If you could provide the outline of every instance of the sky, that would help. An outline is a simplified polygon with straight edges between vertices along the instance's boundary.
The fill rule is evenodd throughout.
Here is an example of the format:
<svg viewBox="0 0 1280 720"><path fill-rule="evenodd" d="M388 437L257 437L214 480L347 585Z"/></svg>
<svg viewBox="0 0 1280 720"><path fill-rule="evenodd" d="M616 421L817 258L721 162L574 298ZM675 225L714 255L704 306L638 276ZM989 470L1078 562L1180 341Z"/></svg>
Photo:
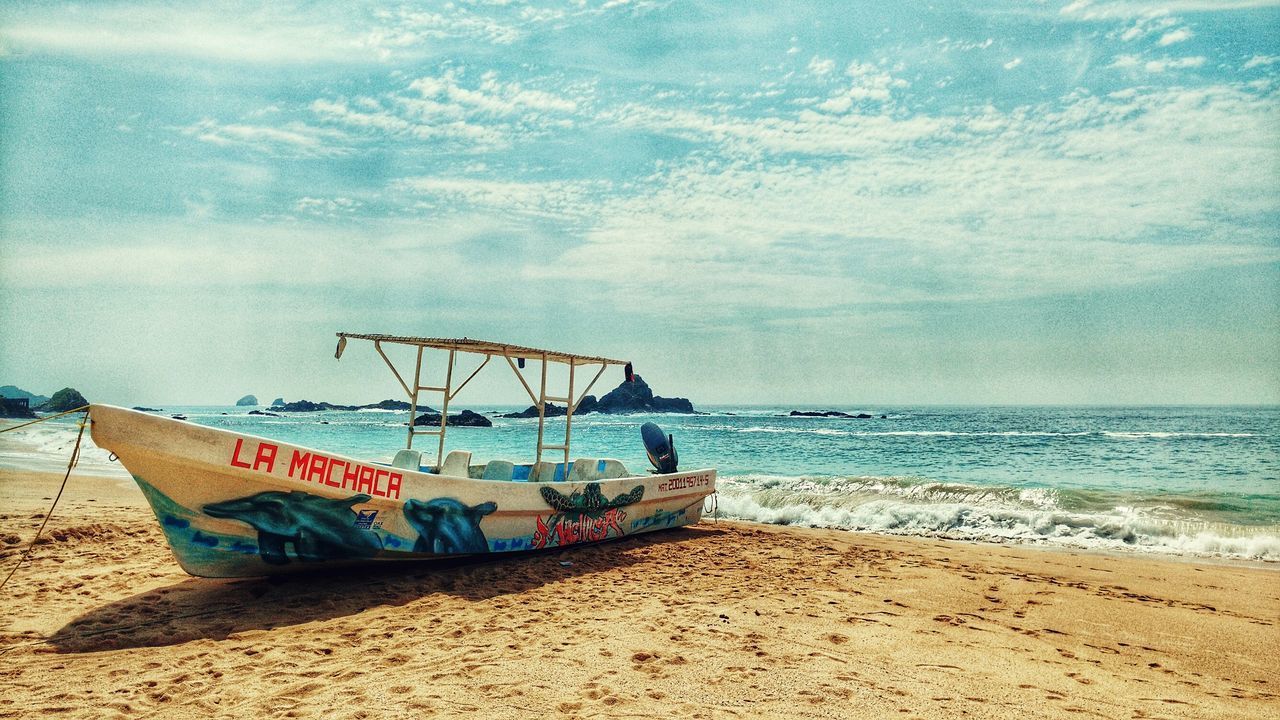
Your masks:
<svg viewBox="0 0 1280 720"><path fill-rule="evenodd" d="M456 0L444 3L291 3L11 2L0 5L0 382L47 395L70 384L95 402L229 404L242 395L367 403L399 392L371 347L352 345L339 363L332 357L335 331L480 338L630 359L658 393L708 403L789 403L819 405L1280 403L1280 0L701 3L697 2ZM524 396L501 367L477 380L464 399L518 404Z"/></svg>

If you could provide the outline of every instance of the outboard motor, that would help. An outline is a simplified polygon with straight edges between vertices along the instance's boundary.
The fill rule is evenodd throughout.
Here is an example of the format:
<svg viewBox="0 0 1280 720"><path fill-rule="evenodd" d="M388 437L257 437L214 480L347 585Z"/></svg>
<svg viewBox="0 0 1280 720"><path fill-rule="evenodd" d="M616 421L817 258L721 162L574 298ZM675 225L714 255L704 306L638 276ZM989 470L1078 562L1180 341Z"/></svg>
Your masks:
<svg viewBox="0 0 1280 720"><path fill-rule="evenodd" d="M664 434L660 427L651 422L647 422L642 425L641 430L642 437L649 460L660 474L673 473L677 471L678 457L674 445L674 441L672 435Z"/></svg>

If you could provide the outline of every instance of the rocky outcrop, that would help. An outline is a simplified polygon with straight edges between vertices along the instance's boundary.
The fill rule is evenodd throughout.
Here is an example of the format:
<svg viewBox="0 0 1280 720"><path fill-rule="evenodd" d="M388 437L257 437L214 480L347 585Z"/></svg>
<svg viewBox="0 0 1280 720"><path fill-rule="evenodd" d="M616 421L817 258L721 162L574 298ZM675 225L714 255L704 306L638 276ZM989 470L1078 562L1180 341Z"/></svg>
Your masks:
<svg viewBox="0 0 1280 720"><path fill-rule="evenodd" d="M274 399L271 404L272 407L285 405L285 400L282 397Z"/></svg>
<svg viewBox="0 0 1280 720"><path fill-rule="evenodd" d="M389 399L376 403L359 406L359 409L372 409L389 410L406 411L411 409L411 405L409 402Z"/></svg>
<svg viewBox="0 0 1280 720"><path fill-rule="evenodd" d="M252 415L267 416L276 417L280 417L279 414L267 411L255 410L248 411L247 415Z"/></svg>
<svg viewBox="0 0 1280 720"><path fill-rule="evenodd" d="M595 407L593 412L610 413L635 413L639 412L692 414L696 412L690 401L684 398L665 398L655 395L640 375L634 375L634 382L623 382L618 387L601 397Z"/></svg>
<svg viewBox="0 0 1280 720"><path fill-rule="evenodd" d="M356 410L357 406L339 405L323 402L313 402L306 400L300 400L272 407L273 410L285 412L311 412L327 410Z"/></svg>
<svg viewBox="0 0 1280 720"><path fill-rule="evenodd" d="M236 401L235 406L257 406L259 403L255 395L250 394L243 397Z"/></svg>
<svg viewBox="0 0 1280 720"><path fill-rule="evenodd" d="M36 409L45 412L64 412L88 405L90 403L79 392L70 387L57 391L51 399Z"/></svg>
<svg viewBox="0 0 1280 720"><path fill-rule="evenodd" d="M491 427L492 423L487 417L469 410L463 410L458 414L448 416L447 426L480 427ZM414 420L414 426L439 426L442 416L436 412L427 412Z"/></svg>
<svg viewBox="0 0 1280 720"><path fill-rule="evenodd" d="M270 409L279 412L310 412L327 410L352 411L364 409L409 410L411 406L409 402L388 399L375 403L364 405L343 405L324 402L313 402L305 400L278 404L273 403ZM420 410L435 412L429 408L419 407Z"/></svg>
<svg viewBox="0 0 1280 720"><path fill-rule="evenodd" d="M537 405L533 405L522 411L504 414L498 416L504 418L534 418L538 417ZM567 414L566 408L563 406L555 405L551 403L545 403L544 409L545 417L561 417ZM591 400L594 406L596 400L594 396L588 396L580 403L578 413L584 412L583 407L587 404L587 400Z"/></svg>
<svg viewBox="0 0 1280 720"><path fill-rule="evenodd" d="M37 417L30 408L29 400L26 398L9 398L0 396L0 418L25 419L33 419Z"/></svg>
<svg viewBox="0 0 1280 720"><path fill-rule="evenodd" d="M154 413L159 412L163 412L161 409L151 408L143 406L133 406L132 409L136 411L145 412L150 412Z"/></svg>
<svg viewBox="0 0 1280 720"><path fill-rule="evenodd" d="M48 397L32 393L12 385L0 386L0 397L11 399L27 399L29 406L33 408L38 407L50 400Z"/></svg>
<svg viewBox="0 0 1280 720"><path fill-rule="evenodd" d="M638 374L633 382L625 382L599 399L591 395L584 397L578 405L575 415L594 413L616 414L639 413L664 413L697 414L689 400L684 398L666 398L654 395L651 389ZM501 415L505 418L529 418L538 416L537 406L533 405L523 411ZM558 417L568 414L565 407L546 403L545 410L545 417Z"/></svg>
<svg viewBox="0 0 1280 720"><path fill-rule="evenodd" d="M853 419L874 419L873 415L864 413L850 414L838 411L806 411L792 410L788 415L792 417L823 417ZM886 415L880 415L880 419L885 419Z"/></svg>

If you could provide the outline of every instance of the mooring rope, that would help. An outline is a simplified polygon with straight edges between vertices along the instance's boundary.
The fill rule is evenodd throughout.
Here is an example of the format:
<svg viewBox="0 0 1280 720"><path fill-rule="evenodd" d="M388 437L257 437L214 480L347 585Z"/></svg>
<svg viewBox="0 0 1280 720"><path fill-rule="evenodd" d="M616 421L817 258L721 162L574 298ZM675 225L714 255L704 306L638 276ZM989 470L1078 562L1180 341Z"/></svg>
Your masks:
<svg viewBox="0 0 1280 720"><path fill-rule="evenodd" d="M20 557L18 561L0 584L0 591L13 576L21 565L28 560L54 511L61 496L64 491L72 469L78 461L79 453L84 430L88 422L88 416L86 412L85 417L81 419L75 445L68 463L67 469L59 489L35 536ZM0 432L4 432L69 414L89 410L89 405L79 408L43 418L17 426L3 429Z"/></svg>
<svg viewBox="0 0 1280 720"><path fill-rule="evenodd" d="M41 418L17 425L5 428L0 428L0 433L16 430L27 426L44 422L66 415L86 411L91 407L88 404L74 409Z"/></svg>

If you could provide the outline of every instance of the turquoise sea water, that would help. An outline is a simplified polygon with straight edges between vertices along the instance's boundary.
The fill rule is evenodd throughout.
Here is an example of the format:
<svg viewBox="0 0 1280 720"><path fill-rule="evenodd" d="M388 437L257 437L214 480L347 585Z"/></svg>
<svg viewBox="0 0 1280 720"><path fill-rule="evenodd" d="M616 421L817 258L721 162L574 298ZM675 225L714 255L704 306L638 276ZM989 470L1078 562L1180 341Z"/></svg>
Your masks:
<svg viewBox="0 0 1280 720"><path fill-rule="evenodd" d="M822 407L875 415L873 420L787 417L790 407L710 407L700 415L586 415L573 419L573 456L617 457L635 472L648 470L638 426L652 420L674 435L683 470L710 466L719 470L719 515L766 522L965 539L1235 557L1280 561L1280 407L1233 407L1084 408L1080 407ZM248 408L164 406L165 414L181 413L194 422L371 459L387 458L404 445L407 413L376 411L301 413L272 417L246 415ZM496 458L531 460L537 420L494 419L493 428L450 428L445 449L471 449L476 462ZM433 457L436 438L419 436L414 446ZM548 425L550 437L563 436L563 419ZM469 406L487 414L514 408ZM54 449L65 441L50 441L45 448Z"/></svg>

